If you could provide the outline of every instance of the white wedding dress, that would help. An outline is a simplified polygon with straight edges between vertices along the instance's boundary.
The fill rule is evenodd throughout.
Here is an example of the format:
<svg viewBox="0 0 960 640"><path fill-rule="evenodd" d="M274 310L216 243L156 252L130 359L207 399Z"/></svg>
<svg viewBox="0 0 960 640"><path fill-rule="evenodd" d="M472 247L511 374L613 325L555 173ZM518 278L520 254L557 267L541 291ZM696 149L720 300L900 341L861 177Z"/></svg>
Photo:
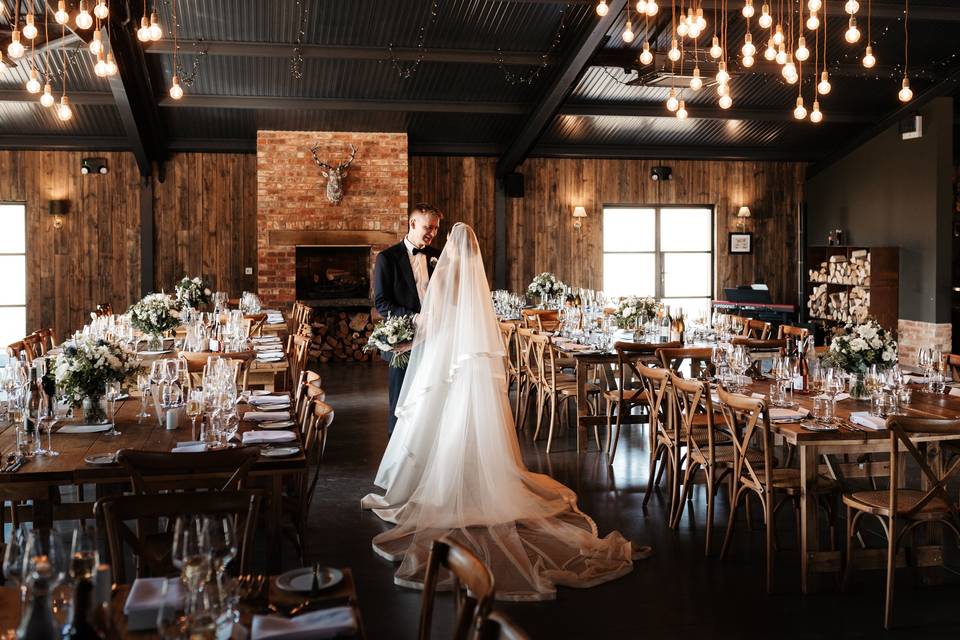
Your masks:
<svg viewBox="0 0 960 640"><path fill-rule="evenodd" d="M476 236L470 226L460 223L454 225L430 282L420 316L413 350L396 412L398 421L374 482L386 492L364 496L361 504L396 527L373 538L373 548L382 556L401 563L394 579L397 585L421 588L432 541L446 535L473 550L493 572L498 600L543 600L555 597L555 586L588 587L622 576L632 570L632 544L615 531L601 540L594 522L576 507L576 493L549 477L528 471L522 462L506 388L504 351Z"/></svg>

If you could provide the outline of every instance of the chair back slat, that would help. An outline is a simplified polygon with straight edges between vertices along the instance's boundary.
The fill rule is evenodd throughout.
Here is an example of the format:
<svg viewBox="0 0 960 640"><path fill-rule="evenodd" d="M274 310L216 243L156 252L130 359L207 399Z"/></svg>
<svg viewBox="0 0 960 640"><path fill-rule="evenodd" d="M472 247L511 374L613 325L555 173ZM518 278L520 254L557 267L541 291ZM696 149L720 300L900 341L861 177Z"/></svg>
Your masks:
<svg viewBox="0 0 960 640"><path fill-rule="evenodd" d="M799 327L783 324L781 324L778 329L778 339L783 339L790 338L800 342L804 341L809 335L809 329L803 327Z"/></svg>
<svg viewBox="0 0 960 640"><path fill-rule="evenodd" d="M908 518L919 512L934 498L940 498L948 508L955 522L960 519L957 506L948 491L947 484L960 470L960 456L954 458L948 468L940 476L930 467L927 457L910 438L914 435L937 435L944 436L960 434L960 419L954 420L915 417L898 415L887 418L886 425L890 432L890 464L889 505L892 513L897 514L898 489L900 481L897 461L901 448L906 450L919 467L929 486L919 501L909 509L898 513Z"/></svg>
<svg viewBox="0 0 960 640"><path fill-rule="evenodd" d="M774 464L772 434L765 400L731 393L722 387L718 387L717 392L724 421L725 429L724 435L732 442L734 453L734 477L761 494L772 486L772 470ZM747 456L747 449L759 443L764 467L760 468Z"/></svg>
<svg viewBox="0 0 960 640"><path fill-rule="evenodd" d="M671 369L670 374L670 382L675 414L687 435L687 442L688 450L697 451L704 460L712 460L715 449L715 431L714 416L709 383L694 379L684 379ZM697 427L694 416L702 413L705 417L705 423Z"/></svg>
<svg viewBox="0 0 960 640"><path fill-rule="evenodd" d="M496 611L492 611L481 624L480 630L477 636L478 640L528 640L531 638L527 634L504 615Z"/></svg>
<svg viewBox="0 0 960 640"><path fill-rule="evenodd" d="M685 364L689 364L690 376L695 378L712 372L713 366L711 361L713 349L700 347L675 348L667 347L656 350L656 355L662 367L678 373Z"/></svg>
<svg viewBox="0 0 960 640"><path fill-rule="evenodd" d="M762 320L752 319L747 319L744 325L743 337L764 340L769 339L772 331L772 325L768 322Z"/></svg>
<svg viewBox="0 0 960 640"><path fill-rule="evenodd" d="M427 566L422 599L419 632L419 640L429 640L431 633L431 625L437 587L441 568L448 570L452 580L452 589L456 605L455 624L452 635L446 636L454 640L465 640L482 625L490 611L494 593L494 578L488 567L472 552L465 547L447 538L442 538L433 542L430 553Z"/></svg>
<svg viewBox="0 0 960 640"><path fill-rule="evenodd" d="M173 491L190 488L203 488L225 491L244 489L251 465L259 458L259 447L241 447L216 451L190 452L180 453L126 449L119 450L116 461L122 465L130 476L134 494L153 494L162 491ZM225 483L221 477L228 474L229 478Z"/></svg>

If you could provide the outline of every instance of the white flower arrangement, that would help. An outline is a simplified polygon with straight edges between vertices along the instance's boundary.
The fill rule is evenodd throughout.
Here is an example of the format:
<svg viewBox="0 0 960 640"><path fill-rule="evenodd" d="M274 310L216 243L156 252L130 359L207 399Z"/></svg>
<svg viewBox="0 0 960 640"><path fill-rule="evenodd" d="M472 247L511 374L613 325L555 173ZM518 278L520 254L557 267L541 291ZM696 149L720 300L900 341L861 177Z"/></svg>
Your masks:
<svg viewBox="0 0 960 640"><path fill-rule="evenodd" d="M659 308L659 304L656 299L649 297L627 296L620 299L613 314L621 327L626 327L638 320L645 318L649 319L654 316Z"/></svg>
<svg viewBox="0 0 960 640"><path fill-rule="evenodd" d="M566 287L564 283L557 278L552 272L543 272L534 278L527 289L527 295L545 300L562 294Z"/></svg>
<svg viewBox="0 0 960 640"><path fill-rule="evenodd" d="M367 351L380 350L394 353L389 366L403 369L409 361L409 350L405 349L413 339L415 334L415 326L412 315L403 315L399 316L388 316L376 324L363 350Z"/></svg>
<svg viewBox="0 0 960 640"><path fill-rule="evenodd" d="M54 377L59 394L65 401L75 405L80 404L85 398L98 399L104 395L107 382L124 382L131 378L140 368L140 362L132 349L119 343L85 337L79 335L63 344L61 352L57 355L54 366Z"/></svg>
<svg viewBox="0 0 960 640"><path fill-rule="evenodd" d="M827 362L851 374L864 374L872 364L887 367L894 365L897 360L898 346L891 333L874 320L870 319L861 324L845 326L843 334L834 337L827 353L824 357Z"/></svg>
<svg viewBox="0 0 960 640"><path fill-rule="evenodd" d="M131 307L128 312L132 326L143 333L153 336L158 336L178 326L180 322L175 306L175 302L169 295L161 293L154 293L146 296Z"/></svg>
<svg viewBox="0 0 960 640"><path fill-rule="evenodd" d="M175 291L178 309L182 309L188 307L196 309L201 304L210 303L212 296L212 292L205 284L200 277L190 278L186 276L175 286Z"/></svg>

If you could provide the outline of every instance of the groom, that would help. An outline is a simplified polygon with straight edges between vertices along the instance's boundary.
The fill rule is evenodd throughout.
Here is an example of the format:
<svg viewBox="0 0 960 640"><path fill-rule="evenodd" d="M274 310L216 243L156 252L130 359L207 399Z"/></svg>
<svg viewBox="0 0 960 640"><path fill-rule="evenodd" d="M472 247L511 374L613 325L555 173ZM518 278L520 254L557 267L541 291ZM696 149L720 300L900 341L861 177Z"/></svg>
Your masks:
<svg viewBox="0 0 960 640"><path fill-rule="evenodd" d="M415 315L420 312L429 279L441 252L429 246L437 234L442 214L439 210L428 204L416 203L408 214L408 232L403 240L381 252L377 257L374 276L374 303L381 316ZM390 367L389 372L389 402L388 433L392 435L396 422L395 412L406 369ZM392 354L384 351L383 358L389 362Z"/></svg>

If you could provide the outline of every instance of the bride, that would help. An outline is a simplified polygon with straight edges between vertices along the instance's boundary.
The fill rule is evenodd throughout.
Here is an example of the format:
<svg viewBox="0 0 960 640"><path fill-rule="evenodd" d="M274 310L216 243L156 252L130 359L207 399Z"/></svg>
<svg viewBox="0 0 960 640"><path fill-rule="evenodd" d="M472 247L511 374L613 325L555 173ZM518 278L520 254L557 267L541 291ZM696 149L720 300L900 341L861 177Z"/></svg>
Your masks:
<svg viewBox="0 0 960 640"><path fill-rule="evenodd" d="M632 544L615 531L599 539L595 523L577 508L575 493L550 477L528 471L522 461L506 390L504 351L476 236L469 226L458 222L452 229L427 290L408 369L396 411L398 421L374 482L386 492L364 496L361 505L397 526L373 538L374 550L388 559L401 562L394 583L421 589L432 540L447 536L473 550L493 572L498 600L530 601L555 598L556 586L588 587L620 577L632 570Z"/></svg>

